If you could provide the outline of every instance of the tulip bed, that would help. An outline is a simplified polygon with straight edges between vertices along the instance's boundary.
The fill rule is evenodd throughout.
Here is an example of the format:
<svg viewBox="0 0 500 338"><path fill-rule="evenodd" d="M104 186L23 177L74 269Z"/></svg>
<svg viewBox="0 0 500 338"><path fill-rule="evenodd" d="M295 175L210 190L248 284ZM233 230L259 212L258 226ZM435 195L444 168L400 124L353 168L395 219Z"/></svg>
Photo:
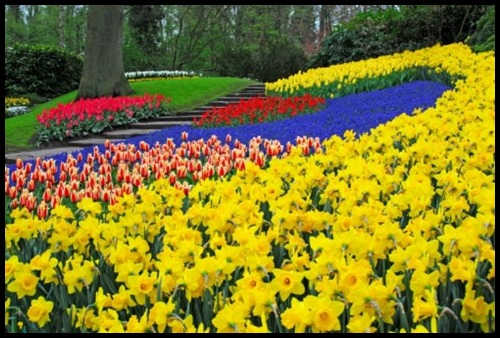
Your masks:
<svg viewBox="0 0 500 338"><path fill-rule="evenodd" d="M5 325L8 332L426 332L494 332L495 318L495 127L494 57L492 53L475 54L463 44L452 44L309 71L265 86L269 92L289 94L316 89L349 78L349 86L371 82L394 73L425 66L454 80L448 84L414 81L395 87L327 100L323 111L266 123L214 128L184 127L130 139L128 144L107 143L79 153L5 167L6 199L5 255L6 309Z"/></svg>
<svg viewBox="0 0 500 338"><path fill-rule="evenodd" d="M308 94L301 96L296 96L288 98L283 98L278 96L258 97L247 99L241 99L238 103L232 104L222 107L215 107L207 111L198 119L194 119L194 124L199 127L207 127L232 126L268 122L293 117L302 114L312 113L320 110L325 103L325 99L321 97L315 97Z"/></svg>
<svg viewBox="0 0 500 338"><path fill-rule="evenodd" d="M36 117L39 123L36 131L38 144L55 140L61 141L67 138L85 136L91 133L96 134L102 132L103 130L136 122L140 120L164 115L168 113L167 104L172 100L161 95L146 95L139 97L106 97L85 99L81 99L75 102L64 104L58 104L57 107L46 110Z"/></svg>

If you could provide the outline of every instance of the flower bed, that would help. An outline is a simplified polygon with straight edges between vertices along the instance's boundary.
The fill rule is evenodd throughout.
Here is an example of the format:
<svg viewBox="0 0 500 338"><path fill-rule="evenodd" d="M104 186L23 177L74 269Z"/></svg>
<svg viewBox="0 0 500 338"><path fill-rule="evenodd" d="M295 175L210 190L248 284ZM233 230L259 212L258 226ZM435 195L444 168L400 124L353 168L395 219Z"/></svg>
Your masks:
<svg viewBox="0 0 500 338"><path fill-rule="evenodd" d="M37 118L39 125L37 129L37 133L38 143L49 142L53 140L62 140L68 138L87 135L90 133L99 133L106 129L112 129L112 127L125 125L139 121L139 120L163 115L168 112L166 105L170 102L170 98L167 98L161 95L149 95L147 94L141 97L106 97L94 99L83 99L67 104L60 104L56 107L48 110L44 110Z"/></svg>
<svg viewBox="0 0 500 338"><path fill-rule="evenodd" d="M30 108L29 107L31 103L28 98L21 98L23 97L18 98L6 97L5 100L5 118L8 118L26 114L26 113L30 112Z"/></svg>
<svg viewBox="0 0 500 338"><path fill-rule="evenodd" d="M305 96L287 98L267 96L269 97L259 97L248 99L243 99L236 103L221 107L215 107L203 113L199 119L194 119L195 126L202 127L234 126L248 124L260 123L280 120L296 116L300 114L308 114L319 110L325 105L325 99L306 94Z"/></svg>
<svg viewBox="0 0 500 338"><path fill-rule="evenodd" d="M495 319L494 117L494 55L472 53L468 47L458 44L395 55L395 67L402 59L463 76L432 105L392 117L364 132L354 129L324 139L318 152L305 155L303 143L291 148L286 157L270 159L262 168L247 160L244 168L224 178L197 181L187 195L163 178L121 197L112 205L83 198L79 203L60 203L43 220L33 216L26 208L17 208L10 213L11 221L6 222L6 330L37 332L205 332L494 332ZM195 129L184 136L187 149ZM250 126L239 126L234 132ZM295 117L311 117L319 113ZM279 121L262 125L272 126Z"/></svg>
<svg viewBox="0 0 500 338"><path fill-rule="evenodd" d="M197 73L193 71L190 72L186 71L174 71L165 70L161 71L146 71L126 72L125 74L126 78L132 81L137 81L149 79L168 79L179 78L177 79L184 78L189 78L202 77L201 73Z"/></svg>
<svg viewBox="0 0 500 338"><path fill-rule="evenodd" d="M321 151L321 142L332 135L342 135L348 130L355 130L359 133L364 133L404 112L431 107L448 87L437 83L419 81L401 86L327 101L329 106L320 112L271 123L247 125L235 128L225 127L216 128L174 127L164 131L129 139L127 143L114 144L110 142L100 147L92 147L69 156L56 156L48 161L29 161L10 166L7 174L6 189L12 207L23 206L40 215L47 214L50 209L65 200L75 203L86 197L113 203L125 192L129 192L160 178L169 178L171 184L188 191L195 182L202 179L222 177L230 175L244 166L244 161L248 159L262 168L270 158L282 157L291 151L292 146L300 146L305 154ZM45 201L40 209L41 200ZM240 112L249 105L244 105ZM50 181L50 188L45 184ZM87 181L94 176L92 182Z"/></svg>

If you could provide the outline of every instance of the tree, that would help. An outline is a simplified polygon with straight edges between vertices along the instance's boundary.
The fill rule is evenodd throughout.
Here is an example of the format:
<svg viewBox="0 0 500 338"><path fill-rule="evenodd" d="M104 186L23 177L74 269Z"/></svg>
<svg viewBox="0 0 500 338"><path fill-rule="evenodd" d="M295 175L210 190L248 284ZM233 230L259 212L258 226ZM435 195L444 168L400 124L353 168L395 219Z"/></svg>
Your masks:
<svg viewBox="0 0 500 338"><path fill-rule="evenodd" d="M303 49L305 54L309 56L317 52L318 49L316 45L316 34L315 22L316 20L314 10L314 5L293 5L293 11L291 17L291 24L289 30L289 35L297 40L299 46Z"/></svg>
<svg viewBox="0 0 500 338"><path fill-rule="evenodd" d="M224 38L228 32L228 25L227 25L230 8L226 5L176 5L174 8L170 7L174 15L171 17L176 21L177 25L170 44L172 48L169 52L172 56L171 69L177 70L181 70L187 65L194 62L203 55L204 52L216 42Z"/></svg>
<svg viewBox="0 0 500 338"><path fill-rule="evenodd" d="M64 5L58 5L59 9L58 24L57 29L58 39L58 43L60 48L65 48L65 36L64 32L65 18L65 10Z"/></svg>
<svg viewBox="0 0 500 338"><path fill-rule="evenodd" d="M17 42L22 41L25 36L25 32L26 28L24 23L22 14L21 5L5 5L5 42L6 46L10 45Z"/></svg>
<svg viewBox="0 0 500 338"><path fill-rule="evenodd" d="M82 75L76 99L85 98L93 98L105 96L125 96L134 93L124 73L123 56L123 45L124 5L89 5L89 9L87 23L87 30L84 60Z"/></svg>
<svg viewBox="0 0 500 338"><path fill-rule="evenodd" d="M130 8L130 12L128 22L132 30L136 42L145 53L154 57L159 51L159 45L161 38L161 21L163 18L163 11L161 5L132 5Z"/></svg>

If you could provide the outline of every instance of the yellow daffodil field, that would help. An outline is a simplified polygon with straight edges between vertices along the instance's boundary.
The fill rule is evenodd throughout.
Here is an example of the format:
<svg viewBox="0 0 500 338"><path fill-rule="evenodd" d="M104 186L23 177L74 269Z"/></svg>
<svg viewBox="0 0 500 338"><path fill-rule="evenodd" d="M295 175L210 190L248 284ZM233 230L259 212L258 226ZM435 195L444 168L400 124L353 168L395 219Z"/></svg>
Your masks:
<svg viewBox="0 0 500 338"><path fill-rule="evenodd" d="M311 154L295 144L285 156L266 157L266 164L258 165L248 158L227 176L195 181L188 190L173 186L167 177L151 181L109 203L86 197L75 203L59 203L43 217L22 207L13 208L5 228L5 332L275 332L317 333L408 332L495 332L495 56L491 52L475 54L465 44L451 44L307 71L266 85L267 92L290 94L311 92L334 98L342 88L388 76L409 69L429 69L452 79L452 89L444 92L433 107L406 112L362 135L350 130L325 140Z"/></svg>

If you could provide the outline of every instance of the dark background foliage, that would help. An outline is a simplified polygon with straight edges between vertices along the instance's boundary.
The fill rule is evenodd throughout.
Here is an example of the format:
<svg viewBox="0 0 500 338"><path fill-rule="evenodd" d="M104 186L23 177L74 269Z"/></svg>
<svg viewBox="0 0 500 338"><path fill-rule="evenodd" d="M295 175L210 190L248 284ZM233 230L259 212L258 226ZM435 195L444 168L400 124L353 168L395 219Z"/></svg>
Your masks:
<svg viewBox="0 0 500 338"><path fill-rule="evenodd" d="M242 77L271 82L307 69L369 58L441 44L466 41L477 52L495 50L495 5L127 5L125 11L123 54L125 71L170 70L194 71L205 75ZM85 37L88 5L5 5L6 95L23 95L52 97L78 88ZM50 47L37 47L42 44Z"/></svg>
<svg viewBox="0 0 500 338"><path fill-rule="evenodd" d="M32 46L23 44L19 44L6 49L5 54L5 96L12 96L30 94L31 97L40 97L51 98L71 91L78 87L83 65L83 61L82 57L73 53L51 46Z"/></svg>
<svg viewBox="0 0 500 338"><path fill-rule="evenodd" d="M360 13L348 22L336 26L324 42L319 52L311 58L308 64L308 68L312 68L353 61L385 55L406 50L414 50L435 45L439 43L444 45L456 42L462 42L474 33L478 22L489 6L482 5L406 5L398 9Z"/></svg>

